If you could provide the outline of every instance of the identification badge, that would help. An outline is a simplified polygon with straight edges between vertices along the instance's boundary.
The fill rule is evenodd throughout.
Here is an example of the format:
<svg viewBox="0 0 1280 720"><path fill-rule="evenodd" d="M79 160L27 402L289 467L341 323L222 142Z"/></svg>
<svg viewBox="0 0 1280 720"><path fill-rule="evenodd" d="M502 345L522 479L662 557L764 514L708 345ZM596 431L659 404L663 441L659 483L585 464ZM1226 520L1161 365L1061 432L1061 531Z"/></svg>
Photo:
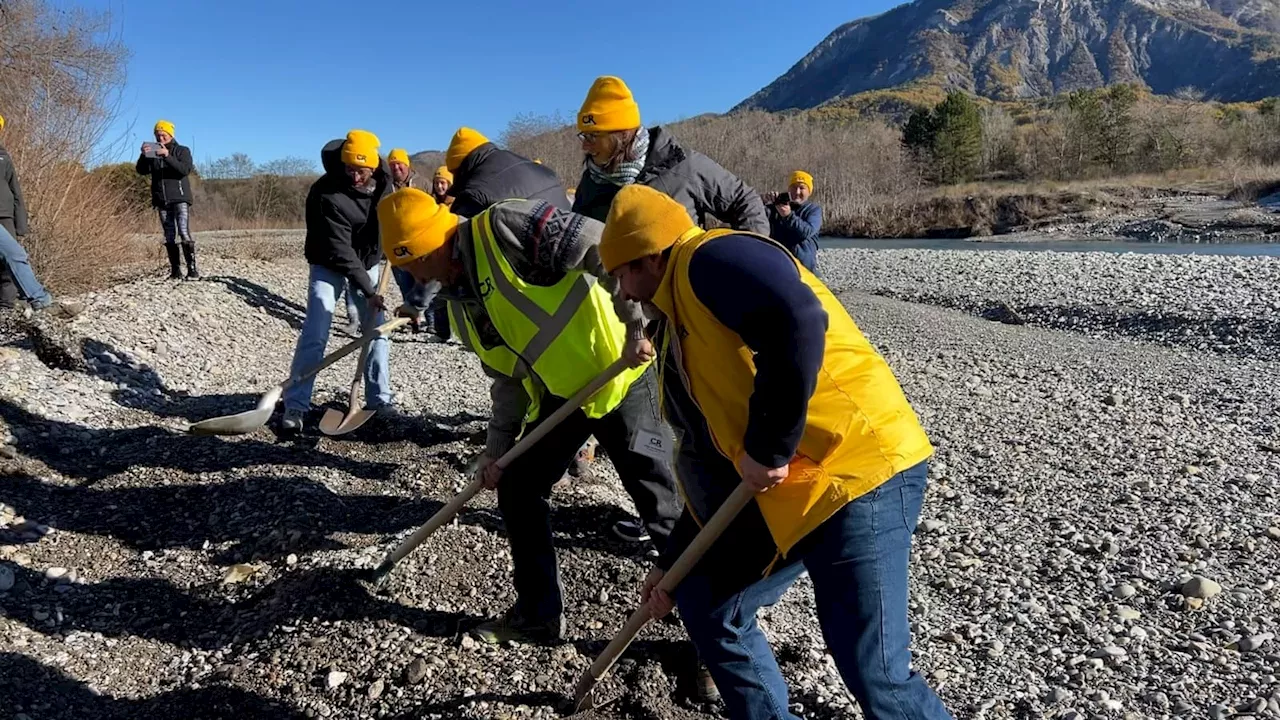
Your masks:
<svg viewBox="0 0 1280 720"><path fill-rule="evenodd" d="M632 451L670 464L674 459L675 440L670 429L665 427L658 429L642 426L636 429L632 439L630 447Z"/></svg>

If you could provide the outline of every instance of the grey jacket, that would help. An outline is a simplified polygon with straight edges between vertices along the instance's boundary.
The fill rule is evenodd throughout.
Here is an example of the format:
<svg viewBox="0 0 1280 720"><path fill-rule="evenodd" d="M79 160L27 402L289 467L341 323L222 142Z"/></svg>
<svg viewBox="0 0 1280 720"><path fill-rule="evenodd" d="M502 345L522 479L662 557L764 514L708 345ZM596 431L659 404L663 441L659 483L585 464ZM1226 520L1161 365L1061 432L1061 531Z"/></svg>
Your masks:
<svg viewBox="0 0 1280 720"><path fill-rule="evenodd" d="M604 269L598 250L603 224L590 218L565 211L544 200L511 200L494 205L487 212L501 251L514 270L527 283L547 286L554 285L570 272L588 272L612 295L615 312L626 325L629 338L642 338L645 320L640 304L624 300L618 292L616 280ZM441 288L440 296L449 301L451 313L464 309L472 321L478 337L473 339L487 347L505 343L488 317L479 289L470 220L464 219L460 223L453 252L465 270L459 283ZM513 446L520 432L530 400L521 380L484 366L485 373L492 378L491 393L492 409L485 453L496 459ZM522 360L517 362L516 375L536 377L529 366Z"/></svg>
<svg viewBox="0 0 1280 720"><path fill-rule="evenodd" d="M635 182L660 191L682 204L700 227L707 227L706 219L709 215L736 229L768 236L770 227L763 203L755 190L707 156L681 147L671 135L661 127L650 128L650 144L645 164ZM597 182L585 168L574 197L573 211L604 222L611 204L620 187L608 182Z"/></svg>

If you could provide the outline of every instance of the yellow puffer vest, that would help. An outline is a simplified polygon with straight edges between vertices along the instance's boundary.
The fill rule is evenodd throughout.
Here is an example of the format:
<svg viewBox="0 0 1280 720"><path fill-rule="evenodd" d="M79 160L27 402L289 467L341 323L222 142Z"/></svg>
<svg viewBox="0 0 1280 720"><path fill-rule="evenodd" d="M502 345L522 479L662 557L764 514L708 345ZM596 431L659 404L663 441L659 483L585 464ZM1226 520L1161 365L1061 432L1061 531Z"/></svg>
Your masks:
<svg viewBox="0 0 1280 720"><path fill-rule="evenodd" d="M820 280L795 261L803 282L814 292L828 315L824 356L815 391L809 402L805 427L786 481L755 498L782 555L841 507L929 457L934 451L889 366L862 334L848 313ZM767 237L731 230L702 231L696 227L673 246L666 273L653 301L669 319L664 347L674 346L685 386L706 420L717 449L736 466L742 454L755 373L753 354L739 335L721 324L695 295L689 280L689 263L695 252L705 243L730 234L746 235L777 245Z"/></svg>
<svg viewBox="0 0 1280 720"><path fill-rule="evenodd" d="M610 296L592 275L572 271L553 286L532 285L519 278L495 240L488 210L473 218L466 227L473 245L477 277L484 308L505 344L485 348L463 304L449 301L450 324L454 334L489 367L509 377L520 378L531 400L525 421L536 420L543 389L560 398L569 398L621 357L627 330L614 311ZM615 409L625 397L632 383L644 373L645 366L624 371L589 399L582 408L589 418L600 418ZM537 376L523 372L519 360ZM460 230L459 242L467 238Z"/></svg>

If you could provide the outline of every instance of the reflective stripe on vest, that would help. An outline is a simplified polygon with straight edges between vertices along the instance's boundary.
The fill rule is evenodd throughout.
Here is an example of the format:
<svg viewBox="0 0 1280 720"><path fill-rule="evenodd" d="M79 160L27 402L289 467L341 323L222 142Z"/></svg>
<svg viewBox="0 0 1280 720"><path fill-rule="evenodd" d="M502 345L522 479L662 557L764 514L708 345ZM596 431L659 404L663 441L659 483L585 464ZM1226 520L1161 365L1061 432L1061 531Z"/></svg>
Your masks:
<svg viewBox="0 0 1280 720"><path fill-rule="evenodd" d="M626 327L616 316L610 295L586 272L570 272L553 286L541 286L526 282L515 272L497 244L490 221L490 212L486 211L472 219L467 225L474 248L477 281L486 312L508 348L522 359L551 394L561 398L569 398L621 356L626 337ZM625 397L631 385L646 369L642 366L622 373L593 396L582 408L588 417L599 418L614 410Z"/></svg>

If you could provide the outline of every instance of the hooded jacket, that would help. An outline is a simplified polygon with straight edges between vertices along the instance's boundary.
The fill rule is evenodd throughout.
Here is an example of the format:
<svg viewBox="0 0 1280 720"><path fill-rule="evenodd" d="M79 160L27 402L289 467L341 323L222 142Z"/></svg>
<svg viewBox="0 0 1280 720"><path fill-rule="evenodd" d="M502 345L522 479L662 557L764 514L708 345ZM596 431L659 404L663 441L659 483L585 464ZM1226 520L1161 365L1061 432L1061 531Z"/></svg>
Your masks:
<svg viewBox="0 0 1280 720"><path fill-rule="evenodd" d="M342 273L357 288L368 297L377 293L368 273L382 258L376 209L377 202L391 189L391 177L385 160L381 160L373 175L374 191L367 194L354 188L346 175L341 157L343 139L335 139L326 144L320 153L324 174L311 185L306 201L305 217L306 223L305 256L308 263L321 266Z"/></svg>
<svg viewBox="0 0 1280 720"><path fill-rule="evenodd" d="M191 150L175 141L171 141L165 146L170 154L165 158L149 158L140 153L135 170L142 175L150 175L151 181L152 205L157 208L165 208L173 204L182 203L192 204L193 198L188 177L194 168Z"/></svg>
<svg viewBox="0 0 1280 720"><path fill-rule="evenodd" d="M28 215L18 178L17 171L12 159L7 150L0 145L0 219L11 219L17 235L22 236L27 234L28 224Z"/></svg>
<svg viewBox="0 0 1280 720"><path fill-rule="evenodd" d="M499 201L510 199L543 200L561 210L569 210L571 205L563 185L551 169L509 151L501 149L492 143L484 143L471 152L454 173L454 181L448 193L456 198L451 208L452 212L463 217L474 217Z"/></svg>
<svg viewBox="0 0 1280 720"><path fill-rule="evenodd" d="M681 147L669 132L660 127L650 128L649 151L636 183L661 191L684 206L693 220L701 227L706 228L708 214L737 230L747 231L768 236L770 227L763 204L755 190L707 156ZM595 180L589 170L584 170L573 201L573 211L603 222L620 187L614 184Z"/></svg>
<svg viewBox="0 0 1280 720"><path fill-rule="evenodd" d="M822 223L822 211L820 206L810 200L804 203L791 203L791 214L784 216L772 205L767 208L771 231L770 237L786 248L812 273L817 273L818 240Z"/></svg>

